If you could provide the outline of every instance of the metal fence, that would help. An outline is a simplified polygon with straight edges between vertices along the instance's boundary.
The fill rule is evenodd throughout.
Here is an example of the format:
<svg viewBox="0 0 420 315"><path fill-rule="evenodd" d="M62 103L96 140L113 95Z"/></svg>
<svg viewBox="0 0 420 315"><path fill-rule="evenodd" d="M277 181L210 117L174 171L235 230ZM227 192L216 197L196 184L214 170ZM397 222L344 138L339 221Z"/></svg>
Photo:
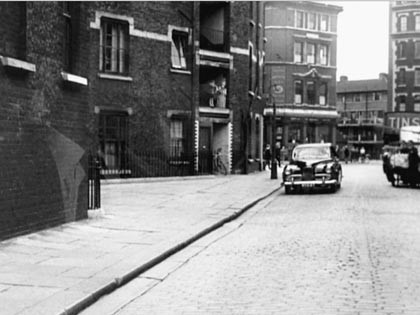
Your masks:
<svg viewBox="0 0 420 315"><path fill-rule="evenodd" d="M101 207L101 202L100 181L100 168L101 170L100 160L94 155L89 155L88 158L88 209L97 209Z"/></svg>
<svg viewBox="0 0 420 315"><path fill-rule="evenodd" d="M195 169L195 160L196 156L192 154L173 155L169 155L162 151L146 151L144 152L130 152L124 156L124 162L119 166L110 167L104 164L103 162L100 171L101 178L129 178L152 177L188 176L196 174Z"/></svg>

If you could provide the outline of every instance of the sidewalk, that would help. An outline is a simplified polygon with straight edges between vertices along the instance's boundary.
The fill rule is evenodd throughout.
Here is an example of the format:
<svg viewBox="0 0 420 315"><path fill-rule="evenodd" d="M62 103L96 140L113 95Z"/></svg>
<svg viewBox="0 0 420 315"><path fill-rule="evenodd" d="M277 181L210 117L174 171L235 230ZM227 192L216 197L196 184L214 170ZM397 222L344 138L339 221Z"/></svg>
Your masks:
<svg viewBox="0 0 420 315"><path fill-rule="evenodd" d="M104 294L110 292L200 237L237 216L248 208L280 187L280 170L278 180L270 180L270 171L246 175L220 176L162 181L133 181L127 184L109 183L102 186L102 210L90 213L89 219L67 224L54 228L0 242L0 314L75 314Z"/></svg>

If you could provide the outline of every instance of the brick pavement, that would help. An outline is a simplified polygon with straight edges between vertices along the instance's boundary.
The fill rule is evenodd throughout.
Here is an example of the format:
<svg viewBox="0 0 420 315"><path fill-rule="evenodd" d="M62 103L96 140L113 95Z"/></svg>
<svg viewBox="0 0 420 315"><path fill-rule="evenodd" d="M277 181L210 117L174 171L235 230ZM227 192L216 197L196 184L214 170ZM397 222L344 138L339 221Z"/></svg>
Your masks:
<svg viewBox="0 0 420 315"><path fill-rule="evenodd" d="M279 187L280 180L269 180L269 171L249 175L223 176L170 181L132 181L127 184L113 184L103 185L103 211L92 212L89 219L68 224L4 241L0 243L0 314L61 314L70 313L88 300L100 295L102 290L115 288L131 273L138 271L139 266L145 266L158 257L218 222L239 211L252 202L267 195Z"/></svg>

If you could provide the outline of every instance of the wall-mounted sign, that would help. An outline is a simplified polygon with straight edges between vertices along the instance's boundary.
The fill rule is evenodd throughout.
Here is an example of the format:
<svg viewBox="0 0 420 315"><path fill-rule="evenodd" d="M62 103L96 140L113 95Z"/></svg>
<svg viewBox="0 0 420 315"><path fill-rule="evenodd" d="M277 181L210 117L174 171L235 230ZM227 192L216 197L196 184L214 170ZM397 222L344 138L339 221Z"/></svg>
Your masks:
<svg viewBox="0 0 420 315"><path fill-rule="evenodd" d="M420 113L388 113L387 116L387 126L398 129L404 126L420 126Z"/></svg>

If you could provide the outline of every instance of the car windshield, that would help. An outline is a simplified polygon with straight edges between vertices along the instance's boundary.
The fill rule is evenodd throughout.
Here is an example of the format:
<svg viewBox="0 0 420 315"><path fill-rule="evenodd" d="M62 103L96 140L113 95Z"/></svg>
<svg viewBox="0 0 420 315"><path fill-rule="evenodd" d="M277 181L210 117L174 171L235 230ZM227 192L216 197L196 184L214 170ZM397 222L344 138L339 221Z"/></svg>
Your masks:
<svg viewBox="0 0 420 315"><path fill-rule="evenodd" d="M295 148L293 155L293 159L296 160L312 160L329 159L330 157L330 148L325 146L321 146L319 147L299 147Z"/></svg>

